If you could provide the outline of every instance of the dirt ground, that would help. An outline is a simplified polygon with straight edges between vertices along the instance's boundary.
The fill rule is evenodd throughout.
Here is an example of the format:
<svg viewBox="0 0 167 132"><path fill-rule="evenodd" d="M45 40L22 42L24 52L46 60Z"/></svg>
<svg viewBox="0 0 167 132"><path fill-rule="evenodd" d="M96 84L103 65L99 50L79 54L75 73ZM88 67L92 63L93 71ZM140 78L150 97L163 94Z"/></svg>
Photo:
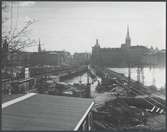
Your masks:
<svg viewBox="0 0 167 132"><path fill-rule="evenodd" d="M159 115L151 116L149 117L146 125L147 126L150 128L159 129L165 129L166 127L166 116L164 113L163 115Z"/></svg>

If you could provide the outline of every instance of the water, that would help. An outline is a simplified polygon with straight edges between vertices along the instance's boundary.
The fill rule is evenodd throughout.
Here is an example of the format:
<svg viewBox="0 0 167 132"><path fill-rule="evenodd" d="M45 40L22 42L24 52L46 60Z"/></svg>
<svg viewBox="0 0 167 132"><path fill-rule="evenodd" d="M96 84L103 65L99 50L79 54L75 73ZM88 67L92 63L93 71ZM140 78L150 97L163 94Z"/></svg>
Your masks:
<svg viewBox="0 0 167 132"><path fill-rule="evenodd" d="M78 83L87 84L87 73L85 73L79 76L77 76L73 78L66 80L63 82L70 84ZM96 84L94 83L95 84L91 84L91 96L94 96L95 88L96 88ZM89 83L92 83L92 79L93 78L89 77Z"/></svg>
<svg viewBox="0 0 167 132"><path fill-rule="evenodd" d="M98 80L99 81L101 82L101 78L97 76L97 80L92 83L92 79L90 77L89 80L91 81L89 81L91 84L90 88L91 92L91 97L93 97L95 104L96 105L101 105L105 103L103 102L107 102L106 101L111 99L111 94L109 92L99 93L96 91L96 88L98 84ZM69 84L80 83L80 80L82 84L87 84L87 73L85 73L79 76L77 76L73 78L66 80L64 82Z"/></svg>
<svg viewBox="0 0 167 132"><path fill-rule="evenodd" d="M64 82L69 84L80 83L81 80L81 83L86 84L87 84L87 73L85 73L79 76L77 76L73 78L65 80ZM89 80L91 84L92 80L89 76Z"/></svg>
<svg viewBox="0 0 167 132"><path fill-rule="evenodd" d="M161 87L163 88L167 87L165 86L166 84L166 71L165 67L157 68L159 67L155 68L152 68L146 67L143 69L144 73L144 85L148 86L153 85L154 85L158 88L156 89L160 89ZM119 73L123 73L126 76L128 76L128 68L108 68L114 71ZM133 80L137 80L137 68L131 68L131 77Z"/></svg>
<svg viewBox="0 0 167 132"><path fill-rule="evenodd" d="M87 73L85 73L79 76L77 76L73 78L66 80L64 82L69 84L80 83L80 80L82 84L87 84ZM93 81L91 77L89 77L89 83L91 83L91 96L95 96L95 94L96 90L95 90L98 83L96 80L92 85L92 81ZM97 77L97 80L101 81L99 77Z"/></svg>
<svg viewBox="0 0 167 132"><path fill-rule="evenodd" d="M151 68L153 69L148 68L144 68L145 85L149 86L150 85L155 84L157 87L158 88L164 87L165 85L165 68ZM96 89L98 82L96 81L92 84L91 85L91 98L92 96L94 100L96 105L104 104L106 101L114 98L115 97L111 96L110 92L98 93L96 90ZM87 84L87 73L85 73L83 74L75 77L64 81L66 83L72 84L75 83L80 83ZM109 68L116 72L122 73L126 76L128 76L128 68ZM137 68L132 68L131 71L131 78L135 80L137 80ZM97 81L98 79L101 83L101 78L97 77ZM92 83L92 79L90 78L89 77L89 82Z"/></svg>

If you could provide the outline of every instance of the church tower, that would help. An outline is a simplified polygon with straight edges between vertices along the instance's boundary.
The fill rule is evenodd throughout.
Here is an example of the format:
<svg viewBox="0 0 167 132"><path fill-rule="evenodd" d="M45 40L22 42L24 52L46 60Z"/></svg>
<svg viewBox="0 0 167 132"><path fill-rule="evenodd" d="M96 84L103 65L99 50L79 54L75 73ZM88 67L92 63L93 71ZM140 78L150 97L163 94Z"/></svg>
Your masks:
<svg viewBox="0 0 167 132"><path fill-rule="evenodd" d="M132 46L131 45L131 39L129 33L129 26L127 26L127 31L125 43L127 46L128 47Z"/></svg>
<svg viewBox="0 0 167 132"><path fill-rule="evenodd" d="M41 46L40 39L39 40L38 51L39 52L43 51L41 50Z"/></svg>
<svg viewBox="0 0 167 132"><path fill-rule="evenodd" d="M96 39L96 43L92 48L92 60L93 64L97 64L101 62L99 59L100 59L100 49L101 51L100 45L98 39Z"/></svg>
<svg viewBox="0 0 167 132"><path fill-rule="evenodd" d="M98 39L96 39L96 43L95 47L98 48L100 48L100 43L99 45Z"/></svg>

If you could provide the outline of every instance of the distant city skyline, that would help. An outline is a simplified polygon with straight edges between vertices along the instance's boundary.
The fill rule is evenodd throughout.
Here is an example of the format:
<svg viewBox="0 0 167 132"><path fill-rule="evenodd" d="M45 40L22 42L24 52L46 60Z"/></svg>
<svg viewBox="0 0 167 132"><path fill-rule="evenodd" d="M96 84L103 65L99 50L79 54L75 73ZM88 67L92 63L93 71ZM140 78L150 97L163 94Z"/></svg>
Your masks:
<svg viewBox="0 0 167 132"><path fill-rule="evenodd" d="M33 2L14 2L13 17L15 23L17 19L17 25L20 26L27 20L35 19L38 21L32 25L30 29L31 29L29 36L36 40L38 42L39 37L42 45L42 49L49 50L64 50L68 51L72 53L77 52L91 52L91 48L95 45L97 39L98 39L101 47L111 48L120 47L122 43L125 43L125 39L127 30L127 25L129 25L129 31L131 39L131 46L140 45L147 46L149 49L152 45L154 48L165 49L166 43L166 2ZM37 43L35 47L27 48L28 51L38 51L38 43ZM8 26L10 27L10 23Z"/></svg>

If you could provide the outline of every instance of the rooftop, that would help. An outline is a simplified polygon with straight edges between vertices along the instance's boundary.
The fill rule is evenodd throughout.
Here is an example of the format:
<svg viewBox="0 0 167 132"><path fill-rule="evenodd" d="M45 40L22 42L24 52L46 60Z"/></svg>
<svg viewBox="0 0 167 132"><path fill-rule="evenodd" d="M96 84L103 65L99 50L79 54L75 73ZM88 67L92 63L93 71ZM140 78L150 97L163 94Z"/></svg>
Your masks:
<svg viewBox="0 0 167 132"><path fill-rule="evenodd" d="M72 130L76 130L77 126L79 126L84 117L91 108L93 105L93 101L92 99L80 98L70 97L60 96L44 95L40 94L36 94L32 96L23 100L3 108L4 102L2 105L2 130Z"/></svg>

